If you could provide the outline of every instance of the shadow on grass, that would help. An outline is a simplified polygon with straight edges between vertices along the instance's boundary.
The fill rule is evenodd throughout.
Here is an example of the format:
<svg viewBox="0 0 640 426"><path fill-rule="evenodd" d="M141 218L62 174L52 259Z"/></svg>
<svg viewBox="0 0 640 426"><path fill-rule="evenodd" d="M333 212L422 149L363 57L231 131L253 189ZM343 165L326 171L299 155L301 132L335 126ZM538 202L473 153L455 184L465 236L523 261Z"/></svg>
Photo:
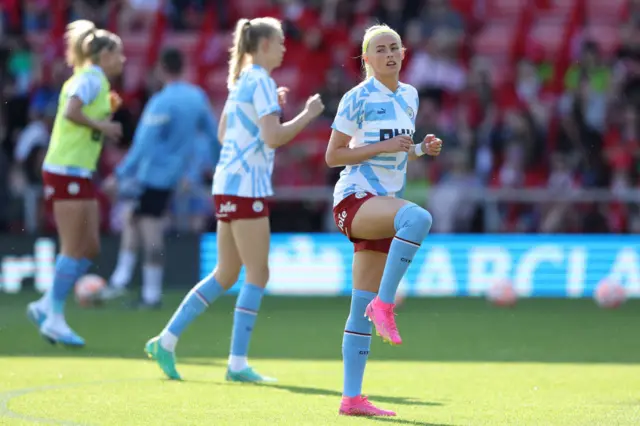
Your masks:
<svg viewBox="0 0 640 426"><path fill-rule="evenodd" d="M302 395L319 396L326 396L335 397L337 401L343 395L340 391L311 387L277 384L279 383L236 383L224 381L214 381L198 379L190 379L182 381L175 381L167 379L162 379L168 382L197 384L208 386L234 386L238 385L249 386L255 386L266 389L271 389L280 390ZM367 395L372 402L379 403L384 403L411 406L432 406L430 407L444 406L439 402L426 401L411 397L372 395Z"/></svg>
<svg viewBox="0 0 640 426"><path fill-rule="evenodd" d="M272 388L286 391L298 394L309 395L313 395L332 396L338 398L342 396L342 392L319 388L298 386L274 384L260 384L258 383L254 385L268 388ZM375 395L368 395L370 399L375 402L413 406L442 406L442 403L436 402L425 401L415 398Z"/></svg>
<svg viewBox="0 0 640 426"><path fill-rule="evenodd" d="M454 426L453 424L449 424L433 423L417 421L413 420L409 420L396 417L371 417L366 419L370 421L377 422L389 423L410 425L431 426Z"/></svg>

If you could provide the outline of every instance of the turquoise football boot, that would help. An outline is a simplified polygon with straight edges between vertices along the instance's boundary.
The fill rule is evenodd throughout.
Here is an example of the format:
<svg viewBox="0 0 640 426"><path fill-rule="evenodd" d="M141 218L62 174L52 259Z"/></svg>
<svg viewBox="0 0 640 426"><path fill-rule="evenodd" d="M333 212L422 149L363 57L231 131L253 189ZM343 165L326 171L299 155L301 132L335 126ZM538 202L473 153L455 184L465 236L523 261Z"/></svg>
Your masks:
<svg viewBox="0 0 640 426"><path fill-rule="evenodd" d="M148 356L150 358L156 361L159 366L168 378L172 380L182 380L181 375L177 372L175 364L175 356L174 352L169 351L163 348L160 343L160 336L156 336L148 341L145 346L145 352Z"/></svg>
<svg viewBox="0 0 640 426"><path fill-rule="evenodd" d="M261 375L253 370L251 367L249 367L237 372L233 372L228 367L226 374L226 380L234 382L241 382L256 383L260 382L265 383L272 383L277 381L277 379Z"/></svg>

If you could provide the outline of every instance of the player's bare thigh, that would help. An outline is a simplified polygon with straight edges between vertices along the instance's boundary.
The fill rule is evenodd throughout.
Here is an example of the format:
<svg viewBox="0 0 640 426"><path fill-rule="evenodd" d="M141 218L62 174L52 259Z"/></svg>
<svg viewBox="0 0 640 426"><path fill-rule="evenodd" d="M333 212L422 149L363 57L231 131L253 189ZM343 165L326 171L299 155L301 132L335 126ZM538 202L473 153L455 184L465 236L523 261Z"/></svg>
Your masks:
<svg viewBox="0 0 640 426"><path fill-rule="evenodd" d="M387 257L386 253L368 250L364 250L354 253L352 269L353 289L362 290L377 293L379 289L380 284Z"/></svg>
<svg viewBox="0 0 640 426"><path fill-rule="evenodd" d="M99 253L99 214L97 201L93 199L88 200L55 200L53 206L53 211L61 246L61 253L67 256L78 259L86 257L92 258Z"/></svg>
<svg viewBox="0 0 640 426"><path fill-rule="evenodd" d="M396 233L394 222L396 214L408 201L397 198L382 196L375 196L365 201L355 215L351 224L350 235L353 238L371 240L389 238L393 237Z"/></svg>
<svg viewBox="0 0 640 426"><path fill-rule="evenodd" d="M248 282L260 287L265 287L269 278L268 258L270 245L270 225L268 216L252 219L242 219L231 221L231 227L241 261L245 268Z"/></svg>
<svg viewBox="0 0 640 426"><path fill-rule="evenodd" d="M223 288L227 289L233 286L237 280L242 266L242 262L239 254L231 227L231 223L217 220L217 230L216 234L218 255L218 260L216 268L214 272L214 276L216 280Z"/></svg>

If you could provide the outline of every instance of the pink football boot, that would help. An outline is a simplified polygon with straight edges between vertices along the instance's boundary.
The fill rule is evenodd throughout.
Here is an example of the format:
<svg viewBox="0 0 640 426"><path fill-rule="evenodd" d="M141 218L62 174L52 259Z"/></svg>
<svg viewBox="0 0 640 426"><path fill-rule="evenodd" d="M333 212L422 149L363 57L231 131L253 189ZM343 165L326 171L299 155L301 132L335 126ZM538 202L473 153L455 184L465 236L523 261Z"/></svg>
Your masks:
<svg viewBox="0 0 640 426"><path fill-rule="evenodd" d="M349 397L343 396L342 399L339 411L339 415L352 416L396 416L395 412L378 408L368 401L367 397L362 395L354 397Z"/></svg>
<svg viewBox="0 0 640 426"><path fill-rule="evenodd" d="M365 314L374 325L376 329L376 334L381 337L385 341L393 345L399 345L403 342L396 327L394 309L396 305L392 303L384 303L377 297L366 307Z"/></svg>

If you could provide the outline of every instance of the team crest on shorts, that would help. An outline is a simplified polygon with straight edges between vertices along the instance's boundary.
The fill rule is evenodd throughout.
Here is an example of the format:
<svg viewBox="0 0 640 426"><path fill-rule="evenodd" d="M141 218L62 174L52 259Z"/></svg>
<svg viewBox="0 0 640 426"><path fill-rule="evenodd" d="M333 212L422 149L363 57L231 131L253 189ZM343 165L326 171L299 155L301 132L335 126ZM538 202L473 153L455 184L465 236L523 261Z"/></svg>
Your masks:
<svg viewBox="0 0 640 426"><path fill-rule="evenodd" d="M44 198L47 199L48 199L53 196L55 192L55 188L47 185L44 189Z"/></svg>
<svg viewBox="0 0 640 426"><path fill-rule="evenodd" d="M254 212L259 213L263 211L264 207L263 201L255 200L252 206Z"/></svg>
<svg viewBox="0 0 640 426"><path fill-rule="evenodd" d="M76 182L70 182L67 188L67 192L71 195L77 195L80 191L80 185Z"/></svg>
<svg viewBox="0 0 640 426"><path fill-rule="evenodd" d="M409 118L413 119L415 115L414 111L411 107L407 107L406 112L409 117Z"/></svg>
<svg viewBox="0 0 640 426"><path fill-rule="evenodd" d="M365 197L366 197L367 194L368 193L360 191L362 192L357 192L355 195L356 199L361 199Z"/></svg>

